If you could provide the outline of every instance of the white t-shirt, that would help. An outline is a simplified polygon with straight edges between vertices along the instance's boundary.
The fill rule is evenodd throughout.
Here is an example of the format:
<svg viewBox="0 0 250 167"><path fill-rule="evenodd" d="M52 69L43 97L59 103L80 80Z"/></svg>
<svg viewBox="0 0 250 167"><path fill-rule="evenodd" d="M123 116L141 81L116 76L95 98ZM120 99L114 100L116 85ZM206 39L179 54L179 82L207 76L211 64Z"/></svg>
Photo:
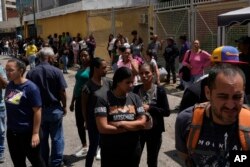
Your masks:
<svg viewBox="0 0 250 167"><path fill-rule="evenodd" d="M78 51L79 50L79 46L78 42L72 41L71 44L74 51Z"/></svg>
<svg viewBox="0 0 250 167"><path fill-rule="evenodd" d="M109 43L109 45L108 50L111 51L113 50L114 45L116 38L113 38Z"/></svg>
<svg viewBox="0 0 250 167"><path fill-rule="evenodd" d="M87 45L85 41L83 40L82 39L79 43L80 47L80 49L84 49L85 48L86 50L87 46Z"/></svg>

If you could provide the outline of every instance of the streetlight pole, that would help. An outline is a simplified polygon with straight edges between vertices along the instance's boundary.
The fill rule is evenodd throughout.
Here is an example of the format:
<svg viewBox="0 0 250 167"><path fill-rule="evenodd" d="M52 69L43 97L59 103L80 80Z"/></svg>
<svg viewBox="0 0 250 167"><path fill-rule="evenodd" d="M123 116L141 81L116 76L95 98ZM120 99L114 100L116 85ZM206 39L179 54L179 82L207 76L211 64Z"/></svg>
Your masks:
<svg viewBox="0 0 250 167"><path fill-rule="evenodd" d="M37 38L37 32L36 21L35 8L35 0L32 0L33 5L32 3L33 6L32 9L33 7L33 15L34 29L34 38Z"/></svg>

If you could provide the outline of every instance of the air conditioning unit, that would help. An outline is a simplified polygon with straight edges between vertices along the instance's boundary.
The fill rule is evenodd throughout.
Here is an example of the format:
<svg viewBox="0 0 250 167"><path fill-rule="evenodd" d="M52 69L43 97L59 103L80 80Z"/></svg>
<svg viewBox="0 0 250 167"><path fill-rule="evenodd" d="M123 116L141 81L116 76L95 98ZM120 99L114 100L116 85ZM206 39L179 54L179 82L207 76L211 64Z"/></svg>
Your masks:
<svg viewBox="0 0 250 167"><path fill-rule="evenodd" d="M141 14L140 17L140 24L148 24L148 15L146 14Z"/></svg>

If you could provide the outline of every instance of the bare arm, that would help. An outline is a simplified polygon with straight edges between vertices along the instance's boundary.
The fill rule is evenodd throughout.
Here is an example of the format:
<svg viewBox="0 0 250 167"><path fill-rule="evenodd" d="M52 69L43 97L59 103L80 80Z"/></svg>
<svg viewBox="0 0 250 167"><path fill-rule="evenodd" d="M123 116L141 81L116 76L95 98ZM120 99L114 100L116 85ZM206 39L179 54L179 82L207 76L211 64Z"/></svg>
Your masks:
<svg viewBox="0 0 250 167"><path fill-rule="evenodd" d="M41 121L41 111L42 111L41 107L34 107L32 108L34 113L33 122L33 127L32 136L31 145L33 148L37 146L40 143L39 132Z"/></svg>
<svg viewBox="0 0 250 167"><path fill-rule="evenodd" d="M131 63L132 69L133 74L136 75L139 73L139 67L137 62L136 61L132 61Z"/></svg>
<svg viewBox="0 0 250 167"><path fill-rule="evenodd" d="M157 64L155 65L155 69L156 79L157 85L160 85L160 72L158 68Z"/></svg>
<svg viewBox="0 0 250 167"><path fill-rule="evenodd" d="M60 90L61 102L63 107L64 117L67 113L67 100L66 93L65 89L61 89L63 90Z"/></svg>
<svg viewBox="0 0 250 167"><path fill-rule="evenodd" d="M108 124L107 117L99 116L96 117L96 122L98 130L101 134L114 134L123 133L127 131L126 129L121 127L117 127L111 124Z"/></svg>
<svg viewBox="0 0 250 167"><path fill-rule="evenodd" d="M82 107L82 112L84 119L87 125L87 120L88 122L87 117L87 108L89 97L88 99L88 94L87 94L84 92L82 92L81 99L82 103L80 104L82 104L81 109Z"/></svg>
<svg viewBox="0 0 250 167"><path fill-rule="evenodd" d="M71 101L70 107L70 111L74 112L72 111L74 111L74 107L75 101L76 99L74 94L75 90L75 86L74 88Z"/></svg>
<svg viewBox="0 0 250 167"><path fill-rule="evenodd" d="M114 122L110 122L110 125L112 125L118 128L123 128L129 131L137 131L145 128L146 126L146 116L144 115L142 115L138 117L137 120L131 121L122 121Z"/></svg>

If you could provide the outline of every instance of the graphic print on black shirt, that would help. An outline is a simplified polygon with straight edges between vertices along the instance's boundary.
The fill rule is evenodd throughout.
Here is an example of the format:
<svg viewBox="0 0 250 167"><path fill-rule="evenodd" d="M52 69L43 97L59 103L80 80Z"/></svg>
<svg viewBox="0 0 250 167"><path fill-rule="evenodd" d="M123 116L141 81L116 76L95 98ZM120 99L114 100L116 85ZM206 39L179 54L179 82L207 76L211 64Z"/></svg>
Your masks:
<svg viewBox="0 0 250 167"><path fill-rule="evenodd" d="M242 150L239 138L238 131L237 126L238 128L238 122L235 123L231 125L226 125L224 126L215 124L210 122L209 118L205 117L204 120L202 129L198 142L197 146L194 152L191 156L197 166L201 166L202 167L207 166L218 167L222 166L224 167L228 167L230 166L229 157L229 151L232 150Z"/></svg>
<svg viewBox="0 0 250 167"><path fill-rule="evenodd" d="M137 95L133 94L128 94L127 97L121 98L117 98L110 90L109 92L108 90L106 99L103 99L107 105L108 102L108 112L105 105L97 106L101 104L97 104L96 113L98 115L103 115L103 114L107 115L108 121L124 121L122 120L131 121L136 120L136 117L141 114L144 114L144 111L141 104L139 100L136 100L135 96L136 97L139 99L139 98Z"/></svg>
<svg viewBox="0 0 250 167"><path fill-rule="evenodd" d="M135 116L136 112L135 110L135 106L131 105L126 105L124 106L114 106L110 107L110 109L109 116L112 121L120 121L124 120L129 121L135 120Z"/></svg>

